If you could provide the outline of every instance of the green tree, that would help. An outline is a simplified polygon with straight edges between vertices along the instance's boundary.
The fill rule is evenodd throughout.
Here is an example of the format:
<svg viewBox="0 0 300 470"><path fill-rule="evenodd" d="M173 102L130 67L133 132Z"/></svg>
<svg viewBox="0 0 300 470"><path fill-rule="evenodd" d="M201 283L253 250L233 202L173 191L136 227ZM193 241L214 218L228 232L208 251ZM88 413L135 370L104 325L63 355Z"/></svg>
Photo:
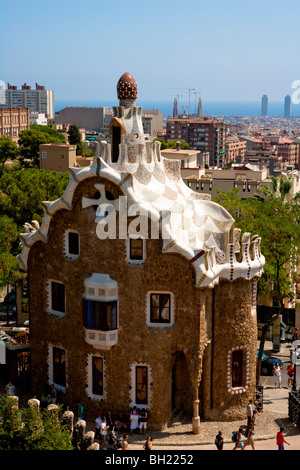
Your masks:
<svg viewBox="0 0 300 470"><path fill-rule="evenodd" d="M2 215L0 218L0 287L4 287L6 284L13 283L20 277L15 255L18 244L18 239L19 233L16 225L13 220L6 215Z"/></svg>
<svg viewBox="0 0 300 470"><path fill-rule="evenodd" d="M0 172L0 176L3 174L4 166L7 161L16 159L18 153L17 150L17 145L13 142L11 138L9 137L2 136L1 138L0 136L0 166L1 164Z"/></svg>
<svg viewBox="0 0 300 470"><path fill-rule="evenodd" d="M25 170L6 170L0 181L0 191L1 195L0 202L0 213L5 214L14 220L18 227L24 231L23 224L32 220L36 220L41 223L43 214L42 201L52 201L58 199L63 193L69 181L68 173L60 173L30 168Z"/></svg>
<svg viewBox="0 0 300 470"><path fill-rule="evenodd" d="M169 140L168 142L161 138L156 138L152 141L154 142L157 141L161 142L161 148L162 150L170 148L171 149L176 149L177 145L177 142L180 142L180 148L181 150L185 150L190 148L190 145L186 142L184 140L178 139Z"/></svg>
<svg viewBox="0 0 300 470"><path fill-rule="evenodd" d="M69 126L68 133L68 141L70 145L75 145L77 146L76 150L76 154L78 155L82 155L83 146L82 145L82 139L80 131L78 126L73 124Z"/></svg>
<svg viewBox="0 0 300 470"><path fill-rule="evenodd" d="M39 146L42 144L52 143L55 144L60 144L65 143L65 139L63 135L55 131L48 126L38 126L38 128L34 127L36 125L33 125L32 128L25 130L21 131L19 135L19 142L20 161L23 166L27 167L32 166L39 169Z"/></svg>
<svg viewBox="0 0 300 470"><path fill-rule="evenodd" d="M300 245L300 207L294 199L287 197L288 189L286 184L284 189L277 191L272 191L263 198L250 198L243 200L239 198L237 190L226 193L219 193L216 201L225 207L235 219L236 226L240 228L242 232L250 232L261 236L261 249L266 260L263 277L258 282L258 290L260 294L267 293L272 297L274 305L278 306L278 310L267 324L263 327L257 363L257 382L259 384L261 360L267 333L270 327L281 314L286 301L294 298L295 269L299 262L298 256ZM275 187L281 181L277 181Z"/></svg>
<svg viewBox="0 0 300 470"><path fill-rule="evenodd" d="M60 406L58 415L48 410L44 411L35 406L31 406L22 410L16 407L13 407L11 402L12 398L4 395L0 401L0 413L2 420L0 428L0 450L57 450L74 450L72 443L72 436L66 427L62 422L61 417L62 411Z"/></svg>

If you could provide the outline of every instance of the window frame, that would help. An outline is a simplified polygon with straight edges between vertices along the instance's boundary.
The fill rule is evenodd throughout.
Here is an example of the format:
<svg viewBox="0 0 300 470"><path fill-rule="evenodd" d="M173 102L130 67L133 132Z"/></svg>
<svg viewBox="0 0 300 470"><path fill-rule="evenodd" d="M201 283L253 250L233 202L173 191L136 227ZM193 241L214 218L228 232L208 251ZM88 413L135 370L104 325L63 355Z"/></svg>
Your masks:
<svg viewBox="0 0 300 470"><path fill-rule="evenodd" d="M118 329L118 320L119 316L118 307L118 300L113 300L101 301L96 299L86 298L84 295L82 299L83 311L83 325L85 329L88 329L100 331L113 331ZM112 321L111 328L102 327L102 326L95 316L99 316L98 320L102 319L102 321L107 320L108 312L106 308L106 317L104 320L101 317L103 313L100 310L93 308L93 310L87 311L90 309L98 305L104 307L104 304L113 304L112 307L115 307L115 312L112 311L111 314ZM92 323L89 323L89 320L92 320ZM108 307L110 305L105 305Z"/></svg>
<svg viewBox="0 0 300 470"><path fill-rule="evenodd" d="M132 237L128 237L125 241L125 245L126 259L127 263L131 265L141 265L145 263L146 259L146 239L140 238L141 237L136 238ZM132 257L131 252L132 254L131 247L131 242L136 240L140 240L142 245L141 248L142 252L142 256L140 258Z"/></svg>
<svg viewBox="0 0 300 470"><path fill-rule="evenodd" d="M50 314L54 314L61 317L65 316L66 312L66 289L65 285L62 281L54 280L50 280L49 283L49 304ZM53 301L53 297L54 293L53 290L53 286L54 284L63 286L64 290L64 306L63 310L58 310L53 307L57 307Z"/></svg>
<svg viewBox="0 0 300 470"><path fill-rule="evenodd" d="M147 366L143 365L136 365L135 370L135 388L134 392L135 396L135 403L138 405L142 405L147 406L149 401L149 397L148 396L149 392L148 387L149 389L149 371ZM145 391L146 395L144 400L138 399L138 385L146 386L145 387ZM146 372L146 376L145 381L139 382L138 381L138 371L143 368Z"/></svg>
<svg viewBox="0 0 300 470"><path fill-rule="evenodd" d="M165 328L169 328L174 326L175 320L175 307L174 296L172 292L168 291L156 291L152 290L147 293L146 300L146 322L148 327ZM159 318L157 321L153 319L152 310L152 298L155 294L160 296L165 295L169 296L169 316L168 320L161 319L161 311L159 314Z"/></svg>
<svg viewBox="0 0 300 470"><path fill-rule="evenodd" d="M133 361L130 366L130 380L131 384L129 389L130 397L131 402L129 403L131 408L135 406L138 408L142 408L149 409L152 402L153 373L152 369L149 364L142 362L137 362ZM140 400L137 400L137 368L142 367L147 368L146 378L146 393L147 401L143 399L143 403L140 403Z"/></svg>
<svg viewBox="0 0 300 470"><path fill-rule="evenodd" d="M150 293L150 322L153 323L165 323L169 324L171 320L171 297L170 293ZM168 318L164 319L162 315L162 311L165 309L169 310L168 311ZM154 306L153 303L154 296L158 296L158 306ZM168 305L166 308L164 303L163 302L163 297L168 297ZM153 310L155 309L158 310L158 319L154 319L157 315L154 316Z"/></svg>
<svg viewBox="0 0 300 470"><path fill-rule="evenodd" d="M78 259L80 255L80 236L78 232L74 229L69 229L65 231L64 236L64 247L63 251L64 255L67 259L74 260ZM70 250L70 234L72 234L77 235L78 239L78 253L71 253Z"/></svg>
<svg viewBox="0 0 300 470"><path fill-rule="evenodd" d="M86 395L90 398L95 400L99 400L99 401L104 399L106 395L106 362L105 357L100 354L89 354L87 358L87 369L88 381L86 389ZM94 393L98 391L94 387L94 379L95 381L94 372L94 359L98 359L102 360L102 390L102 394Z"/></svg>

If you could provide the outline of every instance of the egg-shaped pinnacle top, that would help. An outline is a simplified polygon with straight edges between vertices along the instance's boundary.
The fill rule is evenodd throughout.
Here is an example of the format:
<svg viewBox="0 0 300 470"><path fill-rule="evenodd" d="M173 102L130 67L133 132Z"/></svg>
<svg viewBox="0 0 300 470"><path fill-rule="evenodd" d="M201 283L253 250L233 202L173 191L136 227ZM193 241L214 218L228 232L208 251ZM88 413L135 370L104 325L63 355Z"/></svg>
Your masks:
<svg viewBox="0 0 300 470"><path fill-rule="evenodd" d="M118 82L117 87L118 99L121 100L135 100L137 97L137 92L138 88L137 83L133 76L127 72L125 72L120 78Z"/></svg>

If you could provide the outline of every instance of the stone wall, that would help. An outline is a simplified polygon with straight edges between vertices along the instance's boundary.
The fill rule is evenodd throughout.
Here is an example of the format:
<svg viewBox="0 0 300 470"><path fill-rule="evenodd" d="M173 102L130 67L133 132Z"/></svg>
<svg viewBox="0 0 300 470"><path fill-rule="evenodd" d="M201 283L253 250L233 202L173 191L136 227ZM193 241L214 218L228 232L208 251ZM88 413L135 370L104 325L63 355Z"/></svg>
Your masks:
<svg viewBox="0 0 300 470"><path fill-rule="evenodd" d="M179 382L181 390L175 397L185 396L182 404L188 411L192 410L195 386L200 380L203 368L202 401L203 414L207 417L227 418L227 414L239 416L248 397L244 391L242 399L227 392L227 354L233 344L252 347L255 334L254 320L249 314L249 303L251 283L247 281L225 282L213 289L195 289L195 273L188 261L179 254L162 254L162 240L146 240L147 259L143 265L132 266L127 263L125 255L125 240L99 240L96 235L95 211L92 206L82 210L81 203L82 196L93 198L96 192L94 183L103 183L116 199L121 193L120 188L101 178L90 178L79 184L75 192L72 210L58 210L52 219L47 242L36 242L31 248L28 263L28 281L31 335L32 367L32 393L39 397L48 378L48 348L50 344L63 348L67 354L67 388L61 397L63 402L73 407L77 398L81 399L87 416L93 420L97 411L122 411L128 414L131 401L131 367L134 362L148 365L151 371L150 383L150 417L149 428L158 429L168 424L174 399L174 389L172 394L172 371L177 357L182 357L177 373L186 364L184 381ZM119 300L119 342L109 350L96 350L85 342L82 311L82 297L84 290L84 280L93 273L105 273L118 282ZM171 328L151 328L146 325L146 296L148 291L168 291L174 294L175 322ZM86 393L87 381L87 357L90 353L105 357L105 380L106 394L102 403L88 398ZM55 318L47 313L47 291L46 284L49 279L65 282L66 290L66 315L62 318ZM63 236L66 229L76 229L80 235L80 257L75 260L68 260L63 254Z"/></svg>

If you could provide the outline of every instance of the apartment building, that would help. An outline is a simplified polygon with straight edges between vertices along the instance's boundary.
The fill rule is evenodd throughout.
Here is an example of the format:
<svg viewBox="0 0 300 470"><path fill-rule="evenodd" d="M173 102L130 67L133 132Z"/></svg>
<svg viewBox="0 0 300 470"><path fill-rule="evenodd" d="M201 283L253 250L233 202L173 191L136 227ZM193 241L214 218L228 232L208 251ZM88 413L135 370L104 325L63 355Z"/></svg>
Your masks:
<svg viewBox="0 0 300 470"><path fill-rule="evenodd" d="M19 133L23 130L29 129L30 125L29 116L29 108L0 108L0 136L10 137L16 144L19 138Z"/></svg>
<svg viewBox="0 0 300 470"><path fill-rule="evenodd" d="M238 137L231 136L226 138L226 159L227 163L240 163L244 161L245 154L246 148L246 142L238 138Z"/></svg>
<svg viewBox="0 0 300 470"><path fill-rule="evenodd" d="M158 110L144 110L144 112L142 116L142 121L144 132L147 135L152 136L156 136L158 132L159 133L163 131L163 114Z"/></svg>
<svg viewBox="0 0 300 470"><path fill-rule="evenodd" d="M198 150L205 152L209 152L210 157L209 166L223 167L226 163L226 141L227 125L223 122L214 118L205 118L181 118L168 120L166 133L167 137L167 140L176 139L181 139L189 143L191 149Z"/></svg>
<svg viewBox="0 0 300 470"><path fill-rule="evenodd" d="M0 102L0 107L5 108L29 108L29 112L36 112L41 114L45 114L48 119L53 119L54 115L54 90L46 90L44 85L43 87L37 83L35 85L35 89L31 89L31 87L25 81L20 90L15 86L8 83L7 89L5 91L5 98L1 104Z"/></svg>

